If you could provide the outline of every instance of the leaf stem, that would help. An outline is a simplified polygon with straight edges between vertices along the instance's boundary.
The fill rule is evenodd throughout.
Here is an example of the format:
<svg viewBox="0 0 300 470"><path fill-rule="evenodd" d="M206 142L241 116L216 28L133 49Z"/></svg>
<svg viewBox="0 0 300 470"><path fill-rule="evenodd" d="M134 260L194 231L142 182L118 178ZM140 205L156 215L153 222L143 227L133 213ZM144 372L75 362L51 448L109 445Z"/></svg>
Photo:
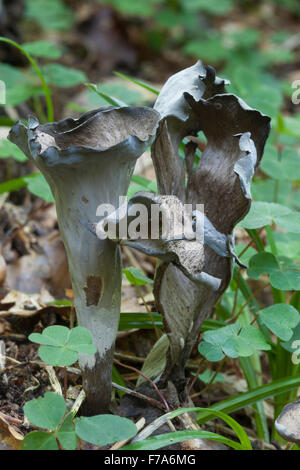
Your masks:
<svg viewBox="0 0 300 470"><path fill-rule="evenodd" d="M34 59L31 56L23 47L16 42L10 39L4 37L0 37L0 42L4 42L11 45L15 47L24 54L36 72L39 77L45 96L47 108L47 115L49 123L54 121L54 116L53 105L49 88L41 71Z"/></svg>

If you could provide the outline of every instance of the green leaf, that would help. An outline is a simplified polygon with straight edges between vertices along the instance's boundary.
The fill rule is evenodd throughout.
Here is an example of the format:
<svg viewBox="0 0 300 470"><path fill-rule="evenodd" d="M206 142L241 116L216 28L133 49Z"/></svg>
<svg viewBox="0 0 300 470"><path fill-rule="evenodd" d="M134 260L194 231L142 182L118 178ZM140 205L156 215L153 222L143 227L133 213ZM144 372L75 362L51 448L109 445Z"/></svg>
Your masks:
<svg viewBox="0 0 300 470"><path fill-rule="evenodd" d="M19 85L25 82L28 82L28 77L23 73L22 69L13 66L9 64L4 63L0 63L0 75L1 79L5 82L7 90L9 88L14 88Z"/></svg>
<svg viewBox="0 0 300 470"><path fill-rule="evenodd" d="M286 350L292 353L293 353L299 348L295 348L294 342L300 340L300 323L298 323L298 325L294 328L292 337L287 342L281 343L281 346Z"/></svg>
<svg viewBox="0 0 300 470"><path fill-rule="evenodd" d="M69 413L65 418L63 422L59 428L56 434L59 441L62 447L66 450L75 450L77 446L77 438L75 432L75 426L73 423L73 417L72 413Z"/></svg>
<svg viewBox="0 0 300 470"><path fill-rule="evenodd" d="M153 329L153 325L151 320L149 317L148 313L144 313L136 312L132 313L128 312L122 312L120 315L119 331L129 330L134 329ZM162 319L161 315L156 312L152 312L151 315L155 322L156 327L161 328L163 327Z"/></svg>
<svg viewBox="0 0 300 470"><path fill-rule="evenodd" d="M21 178L16 178L3 183L0 183L0 194L2 194L6 192L10 192L21 189L22 188L27 185L26 181L25 181L24 177L19 177ZM27 175L26 179L27 178L33 178L37 175L35 174L31 174L33 175Z"/></svg>
<svg viewBox="0 0 300 470"><path fill-rule="evenodd" d="M96 89L106 95L112 97L120 103L125 103L125 101L127 105L135 105L146 100L139 90L135 90L127 85L127 83L111 82L112 83L107 83L95 85ZM94 106L103 106L107 104L107 99L95 92L95 88L89 88L92 90L87 92L87 98L89 103Z"/></svg>
<svg viewBox="0 0 300 470"><path fill-rule="evenodd" d="M210 1L204 0L185 0L182 4L183 8L189 11L195 12L202 11L214 15L224 15L230 12L233 7L233 3L232 0L208 0Z"/></svg>
<svg viewBox="0 0 300 470"><path fill-rule="evenodd" d="M221 373L217 373L216 376L215 376L215 372L208 369L206 369L204 373L198 374L198 378L206 384L213 383L221 383L225 382L225 378L223 374ZM214 375L215 377L214 379L212 382Z"/></svg>
<svg viewBox="0 0 300 470"><path fill-rule="evenodd" d="M46 345L55 346L59 346L64 345L68 340L70 331L67 327L56 325L45 328L42 333L43 334L37 333L33 333L29 336L29 340L35 343Z"/></svg>
<svg viewBox="0 0 300 470"><path fill-rule="evenodd" d="M136 425L131 421L129 419L117 416L104 414L91 417L86 417L76 418L75 424L76 426L76 433L79 438L98 446L103 446L117 442L122 440L129 439L136 435L137 431Z"/></svg>
<svg viewBox="0 0 300 470"><path fill-rule="evenodd" d="M293 191L293 187L292 183L285 181L287 180L282 181L271 179L260 179L254 181L251 186L251 191L254 201L273 202L276 200L276 202L282 205L290 206L298 208L297 201L296 202L297 197ZM300 197L299 199L299 205L300 203Z"/></svg>
<svg viewBox="0 0 300 470"><path fill-rule="evenodd" d="M1 139L0 144L0 158L7 158L11 157L15 159L16 161L23 162L27 160L26 156L15 144L11 142L7 139Z"/></svg>
<svg viewBox="0 0 300 470"><path fill-rule="evenodd" d="M44 432L40 431L33 431L25 436L21 444L21 450L59 450L57 442L55 437L53 433Z"/></svg>
<svg viewBox="0 0 300 470"><path fill-rule="evenodd" d="M300 156L298 152L294 149L290 147L286 147L282 150L279 160L277 148L273 145L268 145L264 153L264 158L263 158L260 166L263 171L269 176L277 180L286 180L295 181L300 179Z"/></svg>
<svg viewBox="0 0 300 470"><path fill-rule="evenodd" d="M129 282L133 285L138 285L153 284L154 281L143 274L142 271L137 268L131 267L122 270L123 274L125 274L126 277Z"/></svg>
<svg viewBox="0 0 300 470"><path fill-rule="evenodd" d="M24 180L26 183L29 191L36 196L40 197L46 201L51 202L55 202L55 200L52 194L52 192L49 185L42 174L41 173L37 173L35 178L30 177L24 177Z"/></svg>
<svg viewBox="0 0 300 470"><path fill-rule="evenodd" d="M152 425L160 425L160 426L169 420L171 420L184 413L195 412L201 412L207 415L208 411L211 411L210 419L219 418L226 422L233 430L237 436L240 441L239 448L246 450L251 450L252 448L250 441L246 433L242 427L232 418L224 413L218 410L195 407L190 407L188 408L181 408L167 413L163 415L156 419ZM130 446L126 446L125 450ZM137 443L132 443L133 446ZM145 429L141 432L144 433ZM177 436L178 430L176 434Z"/></svg>
<svg viewBox="0 0 300 470"><path fill-rule="evenodd" d="M124 381L117 368L113 364L112 369L112 382L113 382L124 387L126 387L126 383ZM121 398L121 397L126 393L121 390L117 389L118 396Z"/></svg>
<svg viewBox="0 0 300 470"><path fill-rule="evenodd" d="M261 320L271 331L273 333L282 340L287 341L291 338L293 333L293 329L297 326L300 320L300 316L298 312L295 308L290 305L282 303L273 305L261 310L260 315Z"/></svg>
<svg viewBox="0 0 300 470"><path fill-rule="evenodd" d="M299 137L300 137L300 123L299 114L297 117L289 116L284 116L283 120L284 124L284 128L282 131L287 134L292 136Z"/></svg>
<svg viewBox="0 0 300 470"><path fill-rule="evenodd" d="M156 193L158 192L157 185L156 181L153 181L146 178L142 176L135 174L133 175L132 176L131 181L142 186L145 191L148 191Z"/></svg>
<svg viewBox="0 0 300 470"><path fill-rule="evenodd" d="M199 353L203 355L209 362L217 362L224 358L224 355L220 346L215 344L210 343L205 341L203 341L199 343L198 348Z"/></svg>
<svg viewBox="0 0 300 470"><path fill-rule="evenodd" d="M141 371L143 375L153 380L157 378L161 375L164 370L166 363L167 352L170 345L169 337L165 334L158 339L148 354L142 367ZM139 387L146 379L141 375L140 375L135 386Z"/></svg>
<svg viewBox="0 0 300 470"><path fill-rule="evenodd" d="M42 361L53 366L69 366L73 364L77 361L78 357L78 352L68 350L63 347L41 346L38 351L38 353Z"/></svg>
<svg viewBox="0 0 300 470"><path fill-rule="evenodd" d="M288 207L278 204L274 203L260 202L253 202L248 214L239 224L241 227L249 229L253 229L261 227L268 225L272 225L273 222L285 229L287 222L285 222L285 217L288 215L293 214L290 216L294 217L296 213L292 212Z"/></svg>
<svg viewBox="0 0 300 470"><path fill-rule="evenodd" d="M298 212L291 212L289 213L281 216L274 219L275 223L280 227L289 232L296 233L300 233L300 213Z"/></svg>
<svg viewBox="0 0 300 470"><path fill-rule="evenodd" d="M280 290L300 290L300 267L291 263L289 259L283 258L284 259L276 258L273 254L266 252L262 252L254 255L251 259L249 264L249 268L247 272L248 276L253 279L259 279L260 275L266 273L270 275L270 282L273 287Z"/></svg>
<svg viewBox="0 0 300 470"><path fill-rule="evenodd" d="M135 442L131 444L125 446L120 450L156 450L171 445L181 442L194 439L207 439L222 443L236 450L242 450L241 445L234 441L218 434L207 431L198 430L200 431L179 431L162 434L140 441Z"/></svg>
<svg viewBox="0 0 300 470"><path fill-rule="evenodd" d="M129 2L122 0L98 0L102 3L107 4L109 3L121 13L125 15L141 17L144 18L150 17L155 13L154 6L156 2L157 4L157 0L131 0Z"/></svg>
<svg viewBox="0 0 300 470"><path fill-rule="evenodd" d="M83 71L61 65L61 64L52 63L44 66L42 69L46 82L54 86L60 87L62 88L75 86L83 83L87 81L86 75Z"/></svg>
<svg viewBox="0 0 300 470"><path fill-rule="evenodd" d="M100 91L97 86L97 85L90 83L85 83L85 84L87 87L98 95L98 97L103 98L105 101L106 102L113 106L119 107L123 107L128 105L127 104L115 97L109 95L104 92Z"/></svg>
<svg viewBox="0 0 300 470"><path fill-rule="evenodd" d="M23 49L32 56L51 59L59 59L62 55L63 51L61 45L49 41L39 40L40 41L29 42L22 44Z"/></svg>
<svg viewBox="0 0 300 470"><path fill-rule="evenodd" d="M124 74L118 72L114 72L114 74L121 78L122 78L136 84L145 89L157 95L160 93L160 90L140 80L134 79Z"/></svg>
<svg viewBox="0 0 300 470"><path fill-rule="evenodd" d="M68 366L74 364L78 358L78 353L89 354L93 354L96 352L96 348L92 343L92 337L90 332L86 329L82 327L76 327L70 330L66 327L55 325L56 326L51 326L43 330L42 334L36 333L30 334L29 339L33 342L44 345L39 348L39 354L42 360L47 363L54 366Z"/></svg>
<svg viewBox="0 0 300 470"><path fill-rule="evenodd" d="M36 85L29 83L24 83L12 88L8 88L6 91L6 104L9 106L16 106L22 103L27 101L29 99L34 96L39 96L43 94L42 88Z"/></svg>
<svg viewBox="0 0 300 470"><path fill-rule="evenodd" d="M199 344L199 352L205 356L208 361L216 361L222 359L225 355L232 358L241 357L250 357L257 349L262 350L268 350L272 348L266 341L260 330L253 326L250 325L242 327L238 322L216 330L207 331L203 335L204 342Z"/></svg>
<svg viewBox="0 0 300 470"><path fill-rule="evenodd" d="M261 401L261 400L265 400L289 391L297 389L300 385L300 379L299 375L294 377L286 377L258 387L246 392L239 394L217 403L211 406L210 409L215 411L217 410L229 414L245 407ZM197 423L202 424L214 418L214 415L209 413L199 413Z"/></svg>
<svg viewBox="0 0 300 470"><path fill-rule="evenodd" d="M224 47L222 39L220 35L216 34L209 38L200 40L193 40L189 42L185 45L183 49L186 54L196 57L200 57L206 61L213 61L217 62L225 59L230 56L230 50Z"/></svg>
<svg viewBox="0 0 300 470"><path fill-rule="evenodd" d="M29 19L33 20L40 25L43 29L50 30L65 30L70 29L74 21L75 16L71 9L61 0L51 0L49 3L49 0L26 0L26 4L25 17Z"/></svg>
<svg viewBox="0 0 300 470"><path fill-rule="evenodd" d="M85 328L79 326L70 330L70 332L67 343L67 347L72 350L76 351L80 353L88 354L92 354L96 353L96 349L93 343L92 336L89 330Z"/></svg>
<svg viewBox="0 0 300 470"><path fill-rule="evenodd" d="M51 431L55 430L61 421L63 417L66 410L66 405L64 400L62 396L53 392L47 392L44 396L37 399L32 400L26 403L24 407L24 411L25 415L32 425L46 429Z"/></svg>

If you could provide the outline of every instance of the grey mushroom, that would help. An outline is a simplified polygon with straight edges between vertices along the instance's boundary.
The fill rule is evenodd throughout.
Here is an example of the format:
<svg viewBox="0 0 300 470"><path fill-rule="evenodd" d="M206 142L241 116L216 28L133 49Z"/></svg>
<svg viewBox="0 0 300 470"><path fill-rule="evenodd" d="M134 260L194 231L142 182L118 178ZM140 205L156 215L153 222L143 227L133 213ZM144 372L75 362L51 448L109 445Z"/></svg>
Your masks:
<svg viewBox="0 0 300 470"><path fill-rule="evenodd" d="M279 435L285 439L286 441L295 443L300 447L300 401L296 401L296 402L289 404L283 408L281 413L275 422L275 427Z"/></svg>
<svg viewBox="0 0 300 470"><path fill-rule="evenodd" d="M270 118L251 108L235 95L227 93L225 86L228 82L217 77L213 67L204 67L199 60L195 65L176 74L166 82L154 106L162 116L155 141L152 146L152 155L158 182L158 190L160 194L177 196L181 202L191 204L197 218L197 204L204 205L204 262L200 272L220 281L216 290L209 285L191 279L173 262L162 263L157 270L154 292L157 309L163 316L165 326L170 342L166 367L161 379L162 387L169 379L175 384L181 400L185 401L185 365L197 337L202 323L212 312L215 305L228 286L231 279L234 261L238 261L234 251L233 228L249 211L251 203L250 183L262 157L264 146L270 130ZM195 156L197 145L197 135L201 130L205 136L207 144L197 163ZM184 137L191 137L184 148L185 160L180 157L178 151L180 143Z"/></svg>
<svg viewBox="0 0 300 470"><path fill-rule="evenodd" d="M132 173L137 159L151 143L155 134L159 116L158 112L145 107L99 108L83 115L78 119L66 119L57 123L42 125L34 118L30 118L27 127L21 121L14 125L8 138L20 147L29 158L41 171L50 185L55 201L60 232L66 249L74 293L76 311L79 324L91 331L97 351L95 356L81 355L79 360L83 376L83 385L86 395L84 410L86 415L107 411L111 400L111 380L114 345L119 322L121 289L121 268L120 247L109 240L101 240L93 236L87 228L87 224L96 219L97 209L100 204L110 204L117 208L119 204L119 196L126 196Z"/></svg>

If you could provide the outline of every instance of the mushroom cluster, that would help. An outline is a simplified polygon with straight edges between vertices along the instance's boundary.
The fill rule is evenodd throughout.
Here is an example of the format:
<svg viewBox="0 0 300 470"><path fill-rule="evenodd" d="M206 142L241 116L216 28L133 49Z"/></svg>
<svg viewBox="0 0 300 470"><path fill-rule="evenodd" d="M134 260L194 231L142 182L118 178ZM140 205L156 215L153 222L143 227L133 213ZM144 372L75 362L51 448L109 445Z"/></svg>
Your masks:
<svg viewBox="0 0 300 470"><path fill-rule="evenodd" d="M97 350L96 357L80 356L86 400L85 414L94 414L108 410L111 394L111 372L115 339L119 322L121 281L120 245L125 244L160 259L156 273L154 293L157 310L162 314L169 343L164 369L160 375L161 386L170 381L175 385L180 401L185 399L185 365L203 321L209 315L230 281L234 261L239 262L234 250L233 228L249 211L251 202L250 183L262 157L264 146L269 133L270 119L256 110L250 108L238 97L227 92L225 88L228 82L217 77L214 68L198 63L172 76L163 87L153 109L136 107L102 108L83 115L78 119L67 119L57 123L42 125L30 118L27 127L19 121L13 128L9 136L43 173L51 188L56 202L58 222L67 253L75 298L75 305L79 324L89 329L92 333ZM131 220L133 203L139 202L147 208L155 206L164 213L169 223L167 233L160 233L155 239L143 235L137 236L118 237L118 228L123 224L124 211L119 208L119 196L126 196L135 161L152 143L151 153L158 184L158 194L143 192L135 194L126 207L126 221ZM109 204L117 208L114 214L101 215L102 228L113 220L116 228L114 237L103 239L97 235L95 218L99 204ZM194 238L184 233L174 236L174 224L181 219L186 204L192 205L191 225ZM206 136L207 143L200 157L197 136L200 131ZM147 217L151 223L150 209ZM204 211L199 210L199 205L203 205Z"/></svg>

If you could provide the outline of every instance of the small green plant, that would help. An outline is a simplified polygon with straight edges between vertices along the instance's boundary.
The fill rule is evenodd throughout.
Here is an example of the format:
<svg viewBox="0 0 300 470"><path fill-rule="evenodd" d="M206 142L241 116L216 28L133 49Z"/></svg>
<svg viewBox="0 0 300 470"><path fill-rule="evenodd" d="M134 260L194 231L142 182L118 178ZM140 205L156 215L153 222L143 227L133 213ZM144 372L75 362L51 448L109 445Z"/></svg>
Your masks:
<svg viewBox="0 0 300 470"><path fill-rule="evenodd" d="M98 446L102 446L123 440L132 438L137 432L136 425L129 419L111 415L101 415L90 417L85 417L75 418L76 412L68 410L65 401L62 396L53 392L47 392L44 397L29 401L25 404L24 409L25 416L31 424L44 430L33 431L27 434L22 442L21 450L75 450L78 442L78 438Z"/></svg>
<svg viewBox="0 0 300 470"><path fill-rule="evenodd" d="M38 333L33 333L29 336L29 340L42 345L39 349L39 355L44 362L53 366L69 366L75 363L78 359L79 353L86 354L96 354L96 349L92 342L92 337L90 332L85 328L78 326L72 329L63 326L55 325L43 330L42 334Z"/></svg>

